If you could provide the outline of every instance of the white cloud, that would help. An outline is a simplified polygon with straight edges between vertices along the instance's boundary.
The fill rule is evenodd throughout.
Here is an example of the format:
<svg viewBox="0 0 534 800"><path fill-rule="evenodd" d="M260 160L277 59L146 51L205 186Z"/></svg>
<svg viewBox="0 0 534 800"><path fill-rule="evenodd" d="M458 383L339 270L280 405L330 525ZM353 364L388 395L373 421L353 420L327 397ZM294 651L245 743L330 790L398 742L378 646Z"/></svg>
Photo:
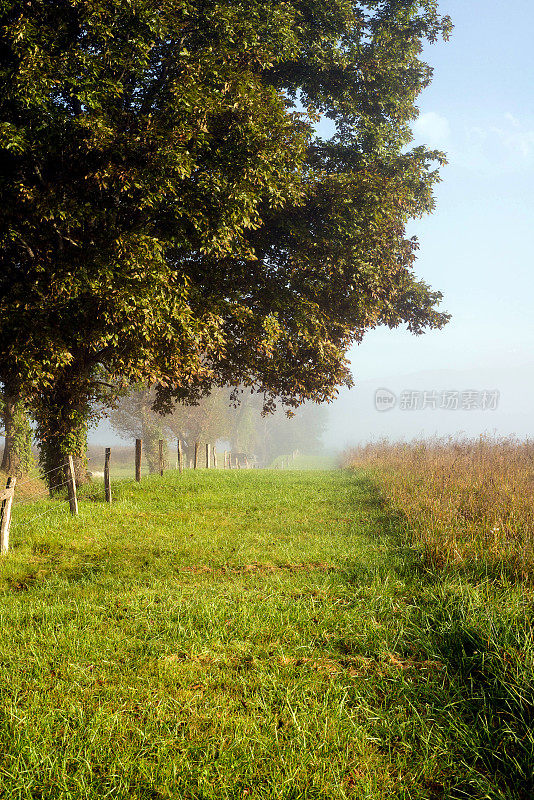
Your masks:
<svg viewBox="0 0 534 800"><path fill-rule="evenodd" d="M423 140L426 145L433 147L442 147L447 145L450 139L451 132L449 121L443 116L435 112L427 112L421 114L414 124L414 132L417 138Z"/></svg>
<svg viewBox="0 0 534 800"><path fill-rule="evenodd" d="M510 113L505 113L504 118L505 122L509 124L504 127L492 127L491 131L512 154L517 155L529 160L534 153L534 129L530 129L524 126L515 116Z"/></svg>
<svg viewBox="0 0 534 800"><path fill-rule="evenodd" d="M415 139L431 148L443 149L448 153L449 163L486 172L504 172L520 170L534 166L534 119L508 112L474 125L464 127L463 131L457 126L453 134L448 118L440 114L432 111L420 114L413 126Z"/></svg>
<svg viewBox="0 0 534 800"><path fill-rule="evenodd" d="M482 168L492 165L493 169L516 169L531 165L534 160L534 127L522 121L512 113L508 112L501 117L495 124L484 126L472 126L466 130L467 148L464 154L464 160L472 161L472 166Z"/></svg>

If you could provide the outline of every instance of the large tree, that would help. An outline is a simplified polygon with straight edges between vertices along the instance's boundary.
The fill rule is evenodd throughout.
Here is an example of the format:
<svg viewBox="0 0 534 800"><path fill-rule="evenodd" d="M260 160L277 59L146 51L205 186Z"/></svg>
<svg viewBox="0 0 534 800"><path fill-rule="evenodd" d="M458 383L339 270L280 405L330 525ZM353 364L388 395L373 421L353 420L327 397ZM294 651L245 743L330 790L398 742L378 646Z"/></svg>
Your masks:
<svg viewBox="0 0 534 800"><path fill-rule="evenodd" d="M430 82L431 69L420 60L423 41L448 33L450 22L439 17L434 0L291 0L287 2L150 0L5 0L0 16L0 152L4 165L0 182L0 378L10 396L32 396L46 465L53 468L68 451L82 453L88 412L104 381L114 387L129 381L159 382L158 404L164 409L176 399L188 399L216 384L246 384L264 392L267 407L277 396L287 405L330 398L339 384L350 381L345 353L373 325L406 323L416 333L447 321L435 308L441 296L416 280L412 271L416 242L404 238L406 220L431 210L437 153L407 149L417 94ZM322 114L334 122L338 133L327 143L314 136L314 124Z"/></svg>
<svg viewBox="0 0 534 800"><path fill-rule="evenodd" d="M272 206L281 205L300 191L294 175L304 151L306 132L276 91L260 78L262 69L295 50L294 9L277 3L251 2L246 4L133 1L4 2L0 19L0 145L2 159L0 249L0 378L10 396L33 393L46 468L54 467L65 454L83 449L85 421L102 372L128 380L196 374L218 328L211 309L204 309L190 300L187 279L166 259L165 246L171 240L188 250L190 237L212 256L243 249L242 230L259 222L258 209L265 197Z"/></svg>

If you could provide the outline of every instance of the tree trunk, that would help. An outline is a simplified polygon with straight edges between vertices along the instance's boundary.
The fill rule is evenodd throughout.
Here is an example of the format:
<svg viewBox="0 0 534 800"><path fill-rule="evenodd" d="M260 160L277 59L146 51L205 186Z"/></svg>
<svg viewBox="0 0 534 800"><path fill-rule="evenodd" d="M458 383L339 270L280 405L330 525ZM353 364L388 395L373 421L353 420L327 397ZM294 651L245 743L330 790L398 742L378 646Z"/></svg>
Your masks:
<svg viewBox="0 0 534 800"><path fill-rule="evenodd" d="M89 481L87 469L87 413L78 397L72 398L65 391L62 395L63 402L61 402L59 393L42 398L36 415L38 425L37 432L40 445L40 457L41 467L51 495L58 493L66 484L66 476L65 462L70 454L73 458L76 482L78 486Z"/></svg>
<svg viewBox="0 0 534 800"><path fill-rule="evenodd" d="M142 414L142 434L144 454L148 465L149 473L155 473L159 471L159 440L164 438L161 425L158 425L153 411L148 406L144 406ZM165 451L165 457L168 458L168 453Z"/></svg>
<svg viewBox="0 0 534 800"><path fill-rule="evenodd" d="M5 442L0 470L9 475L19 477L27 473L33 464L33 458L31 450L32 438L32 432L23 402L16 396L4 390L2 415L5 432Z"/></svg>

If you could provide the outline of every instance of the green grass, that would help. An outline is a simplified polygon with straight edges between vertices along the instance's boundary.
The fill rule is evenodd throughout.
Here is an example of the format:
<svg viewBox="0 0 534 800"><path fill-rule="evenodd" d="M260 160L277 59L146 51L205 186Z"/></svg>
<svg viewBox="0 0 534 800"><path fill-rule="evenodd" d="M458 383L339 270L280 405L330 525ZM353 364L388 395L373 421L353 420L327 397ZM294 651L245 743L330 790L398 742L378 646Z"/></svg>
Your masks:
<svg viewBox="0 0 534 800"><path fill-rule="evenodd" d="M507 585L501 576L478 578L453 572L437 575L421 570L419 551L403 546L395 519L383 508L368 477L344 471L201 471L113 484L114 505L106 507L98 482L82 491L79 518L71 519L57 500L15 508L11 554L1 563L0 724L0 798L78 798L323 800L413 798L533 798L532 771L533 650L531 629L532 597L523 586Z"/></svg>
<svg viewBox="0 0 534 800"><path fill-rule="evenodd" d="M327 470L334 469L337 465L337 461L336 456L327 453L325 454L299 454L295 456L279 456L268 466L275 469L285 469L289 463L289 469L298 470Z"/></svg>

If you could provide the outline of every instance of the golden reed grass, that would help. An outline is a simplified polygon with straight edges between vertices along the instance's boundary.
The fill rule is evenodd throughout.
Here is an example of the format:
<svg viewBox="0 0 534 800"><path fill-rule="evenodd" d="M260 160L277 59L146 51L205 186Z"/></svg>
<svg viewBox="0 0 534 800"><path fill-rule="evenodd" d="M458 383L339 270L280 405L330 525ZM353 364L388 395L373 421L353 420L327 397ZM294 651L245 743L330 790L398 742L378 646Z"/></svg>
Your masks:
<svg viewBox="0 0 534 800"><path fill-rule="evenodd" d="M422 545L427 560L436 568L453 563L478 561L499 563L519 578L534 578L534 441L521 441L511 438L495 438L483 436L477 439L439 439L396 444L380 442L351 450L345 455L345 464L352 467L371 468L378 480L383 495L395 511L402 515L415 542Z"/></svg>

